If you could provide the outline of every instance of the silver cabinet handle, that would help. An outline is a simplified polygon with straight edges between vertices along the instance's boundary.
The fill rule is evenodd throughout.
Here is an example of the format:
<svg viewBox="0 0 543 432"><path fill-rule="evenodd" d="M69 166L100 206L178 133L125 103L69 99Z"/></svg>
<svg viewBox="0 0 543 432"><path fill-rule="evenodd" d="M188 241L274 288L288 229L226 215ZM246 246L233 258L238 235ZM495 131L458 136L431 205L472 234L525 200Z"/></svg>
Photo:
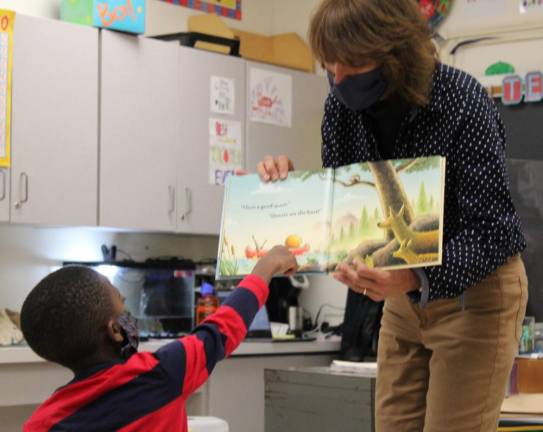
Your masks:
<svg viewBox="0 0 543 432"><path fill-rule="evenodd" d="M192 212L192 192L190 188L186 187L185 188L186 205L185 209L186 208L185 212L181 215L181 220L184 221Z"/></svg>
<svg viewBox="0 0 543 432"><path fill-rule="evenodd" d="M168 187L169 204L169 208L168 213L170 214L174 212L175 210L175 187L174 187L170 185Z"/></svg>
<svg viewBox="0 0 543 432"><path fill-rule="evenodd" d="M2 186L0 198L0 201L3 201L6 197L7 193L6 190L7 188L6 171L2 169L0 172L2 179Z"/></svg>
<svg viewBox="0 0 543 432"><path fill-rule="evenodd" d="M20 207L27 202L28 202L28 181L29 179L27 174L23 172L20 174L19 195L20 198L14 205L16 209L22 208ZM22 188L23 193L21 193L21 185L25 185Z"/></svg>

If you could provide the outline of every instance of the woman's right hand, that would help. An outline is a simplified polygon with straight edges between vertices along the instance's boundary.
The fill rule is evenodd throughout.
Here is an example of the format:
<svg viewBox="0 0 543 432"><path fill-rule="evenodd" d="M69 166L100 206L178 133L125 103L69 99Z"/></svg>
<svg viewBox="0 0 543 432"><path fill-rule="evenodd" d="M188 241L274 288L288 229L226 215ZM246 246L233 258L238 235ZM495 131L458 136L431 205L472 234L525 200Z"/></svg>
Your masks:
<svg viewBox="0 0 543 432"><path fill-rule="evenodd" d="M285 155L280 155L276 157L271 156L267 155L262 161L258 163L257 167L257 171L262 181L266 182L270 181L283 180L287 178L289 171L293 171L294 167L292 161Z"/></svg>

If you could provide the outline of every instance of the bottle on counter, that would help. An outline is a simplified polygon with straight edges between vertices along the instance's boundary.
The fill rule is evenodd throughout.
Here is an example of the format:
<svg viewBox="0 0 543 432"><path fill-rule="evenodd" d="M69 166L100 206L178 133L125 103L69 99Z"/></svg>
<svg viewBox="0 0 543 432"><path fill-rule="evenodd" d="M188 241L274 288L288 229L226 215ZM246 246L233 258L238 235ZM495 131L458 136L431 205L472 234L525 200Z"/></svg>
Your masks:
<svg viewBox="0 0 543 432"><path fill-rule="evenodd" d="M218 309L219 305L219 299L214 294L214 288L211 284L204 282L201 287L201 297L198 299L196 307L196 324L200 324L205 318L213 313Z"/></svg>
<svg viewBox="0 0 543 432"><path fill-rule="evenodd" d="M534 352L543 354L543 323L536 323L535 325L534 340Z"/></svg>

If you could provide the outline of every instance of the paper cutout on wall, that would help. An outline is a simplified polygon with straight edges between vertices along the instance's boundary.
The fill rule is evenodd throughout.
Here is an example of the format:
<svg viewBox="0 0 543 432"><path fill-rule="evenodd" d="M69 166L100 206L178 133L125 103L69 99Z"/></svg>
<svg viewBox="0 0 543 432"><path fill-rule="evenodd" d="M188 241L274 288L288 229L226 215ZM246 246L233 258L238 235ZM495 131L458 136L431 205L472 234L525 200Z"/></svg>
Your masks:
<svg viewBox="0 0 543 432"><path fill-rule="evenodd" d="M160 0L172 4L186 7L229 18L240 20L242 19L242 11L241 0L208 0L204 1L196 0Z"/></svg>
<svg viewBox="0 0 543 432"><path fill-rule="evenodd" d="M485 71L485 76L490 76L507 74L511 74L515 73L515 69L513 65L509 63L499 61L487 67Z"/></svg>
<svg viewBox="0 0 543 432"><path fill-rule="evenodd" d="M520 9L520 13L523 14L537 12L541 13L542 11L543 13L543 0L519 0Z"/></svg>
<svg viewBox="0 0 543 432"><path fill-rule="evenodd" d="M267 70L255 68L250 68L250 91L249 118L251 121L271 124L287 127L291 127L292 121L292 78L290 75L278 73Z"/></svg>
<svg viewBox="0 0 543 432"><path fill-rule="evenodd" d="M210 96L211 94L210 108L211 112L222 114L233 115L235 112L235 84L233 79L215 76L212 76L210 82Z"/></svg>
<svg viewBox="0 0 543 432"><path fill-rule="evenodd" d="M11 93L12 71L13 43L13 29L15 16L15 12L3 10L0 10L0 167L10 167L11 109Z"/></svg>
<svg viewBox="0 0 543 432"><path fill-rule="evenodd" d="M242 127L241 122L214 118L211 118L209 123L210 149L210 183L217 185L224 185L225 181L228 176L233 174L236 169L241 169L243 165L242 140Z"/></svg>

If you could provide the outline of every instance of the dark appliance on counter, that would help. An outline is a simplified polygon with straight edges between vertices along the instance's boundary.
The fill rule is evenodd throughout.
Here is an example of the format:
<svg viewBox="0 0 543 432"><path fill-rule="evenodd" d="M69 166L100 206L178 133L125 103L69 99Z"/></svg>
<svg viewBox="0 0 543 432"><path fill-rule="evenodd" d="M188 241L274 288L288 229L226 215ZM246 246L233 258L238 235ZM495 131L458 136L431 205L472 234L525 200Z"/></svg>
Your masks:
<svg viewBox="0 0 543 432"><path fill-rule="evenodd" d="M126 261L78 262L65 262L64 265L83 265L91 267L108 278L113 285L118 289L125 300L125 306L137 319L141 337L164 338L178 337L189 332L194 327L194 312L195 264L188 260L169 259L167 260L148 260L144 262Z"/></svg>

